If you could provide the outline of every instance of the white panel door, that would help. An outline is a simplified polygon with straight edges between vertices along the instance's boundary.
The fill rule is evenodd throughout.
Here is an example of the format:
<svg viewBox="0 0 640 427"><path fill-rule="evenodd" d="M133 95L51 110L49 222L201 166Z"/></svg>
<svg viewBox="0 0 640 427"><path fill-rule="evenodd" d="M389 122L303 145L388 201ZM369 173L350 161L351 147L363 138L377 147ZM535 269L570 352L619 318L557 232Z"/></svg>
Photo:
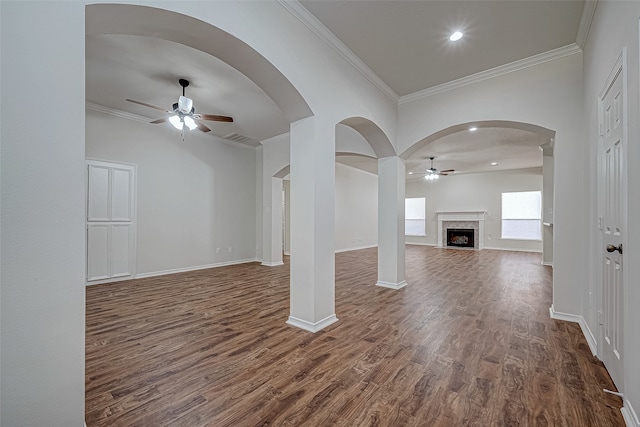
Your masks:
<svg viewBox="0 0 640 427"><path fill-rule="evenodd" d="M600 126L601 146L600 150L601 172L600 181L602 209L602 260L603 266L601 312L602 342L601 358L618 389L622 390L624 344L623 340L624 298L624 285L623 266L626 204L625 195L626 180L624 155L626 139L625 124L623 72L622 55L605 86L600 99Z"/></svg>
<svg viewBox="0 0 640 427"><path fill-rule="evenodd" d="M108 279L134 277L135 273L135 166L88 160L87 168L87 281L108 281Z"/></svg>
<svg viewBox="0 0 640 427"><path fill-rule="evenodd" d="M110 219L109 204L109 191L110 171L108 167L95 164L88 164L88 192L87 215L88 221L107 221Z"/></svg>
<svg viewBox="0 0 640 427"><path fill-rule="evenodd" d="M87 227L87 280L89 281L109 279L110 275L109 242L110 226L107 224L89 224Z"/></svg>
<svg viewBox="0 0 640 427"><path fill-rule="evenodd" d="M133 182L132 177L133 171L131 170L112 168L111 173L111 221L132 221L132 184Z"/></svg>
<svg viewBox="0 0 640 427"><path fill-rule="evenodd" d="M110 271L110 277L114 278L119 277L132 276L131 266L130 241L132 237L131 232L132 227L131 224L111 224L111 245L112 249L110 251L111 256Z"/></svg>

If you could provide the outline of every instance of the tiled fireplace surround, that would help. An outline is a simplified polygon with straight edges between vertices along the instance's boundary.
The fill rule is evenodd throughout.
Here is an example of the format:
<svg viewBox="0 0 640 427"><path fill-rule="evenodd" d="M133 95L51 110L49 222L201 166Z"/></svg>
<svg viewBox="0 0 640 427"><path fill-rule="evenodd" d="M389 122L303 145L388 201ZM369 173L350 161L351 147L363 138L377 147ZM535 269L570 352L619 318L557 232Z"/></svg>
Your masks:
<svg viewBox="0 0 640 427"><path fill-rule="evenodd" d="M436 213L438 224L437 247L447 247L446 236L446 230L451 228L462 229L474 229L474 249L479 250L484 248L485 244L485 238L484 225L486 211L467 211L455 212L441 211Z"/></svg>

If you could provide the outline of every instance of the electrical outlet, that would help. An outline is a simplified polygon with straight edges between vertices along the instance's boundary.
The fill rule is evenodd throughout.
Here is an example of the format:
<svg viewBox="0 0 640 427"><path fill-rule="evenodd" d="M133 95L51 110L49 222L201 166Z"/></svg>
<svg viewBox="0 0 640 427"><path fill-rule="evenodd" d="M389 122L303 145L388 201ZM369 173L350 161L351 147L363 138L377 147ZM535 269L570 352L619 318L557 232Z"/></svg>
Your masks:
<svg viewBox="0 0 640 427"><path fill-rule="evenodd" d="M232 247L228 247L228 253L232 253L233 250Z"/></svg>
<svg viewBox="0 0 640 427"><path fill-rule="evenodd" d="M221 248L217 247L219 248L216 248L216 254L220 254Z"/></svg>

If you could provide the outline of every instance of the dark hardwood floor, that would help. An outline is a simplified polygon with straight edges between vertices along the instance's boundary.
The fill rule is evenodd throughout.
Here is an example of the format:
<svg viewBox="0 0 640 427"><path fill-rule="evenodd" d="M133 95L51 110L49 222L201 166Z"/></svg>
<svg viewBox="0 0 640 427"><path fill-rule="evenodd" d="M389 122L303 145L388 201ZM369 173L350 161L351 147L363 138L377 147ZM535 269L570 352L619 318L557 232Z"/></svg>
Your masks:
<svg viewBox="0 0 640 427"><path fill-rule="evenodd" d="M540 265L540 254L519 252L452 250L407 245L406 260L407 287L397 291L373 286L377 278L376 248L336 254L336 313L340 321L315 335L284 324L289 313L289 266L263 267L258 264L247 264L88 287L86 325L86 421L89 426L572 426L624 426L619 398L602 392L602 388L615 389L605 369L591 354L578 325L550 319L551 269Z"/></svg>

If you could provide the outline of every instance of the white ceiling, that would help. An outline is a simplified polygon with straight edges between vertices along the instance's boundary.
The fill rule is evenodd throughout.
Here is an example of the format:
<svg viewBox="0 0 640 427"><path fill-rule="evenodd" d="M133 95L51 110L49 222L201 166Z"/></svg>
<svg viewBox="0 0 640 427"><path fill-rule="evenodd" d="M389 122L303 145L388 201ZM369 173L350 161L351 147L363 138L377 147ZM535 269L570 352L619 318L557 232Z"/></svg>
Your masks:
<svg viewBox="0 0 640 427"><path fill-rule="evenodd" d="M334 34L398 95L402 96L497 67L576 42L584 1L555 0L457 1L360 0L356 1L302 0L301 4ZM237 134L256 140L263 140L289 131L289 124L282 112L268 96L248 78L217 58L192 48L162 39L121 35L88 35L86 41L86 98L89 104L97 104L113 110L146 117L151 121L163 116L161 112L127 102L126 97L169 109L181 93L178 78L191 80L186 96L192 98L197 112L233 116L235 123L206 122L214 135L221 137ZM495 160L501 169L540 167L543 159L538 146L546 141L532 132L498 128L483 128L475 132L458 132L435 141L415 153L406 163L407 172L429 168L429 156L436 156L435 167L439 169L456 169L456 174L496 170L487 164ZM339 156L337 161L376 173L377 161L361 156ZM454 44L448 40L449 33L457 29L464 31L466 37Z"/></svg>
<svg viewBox="0 0 640 427"><path fill-rule="evenodd" d="M415 92L558 48L575 43L585 1L556 0L464 1L354 0L301 0L302 5L336 36L400 96ZM464 32L464 37L456 42L449 42L449 36L456 30Z"/></svg>

